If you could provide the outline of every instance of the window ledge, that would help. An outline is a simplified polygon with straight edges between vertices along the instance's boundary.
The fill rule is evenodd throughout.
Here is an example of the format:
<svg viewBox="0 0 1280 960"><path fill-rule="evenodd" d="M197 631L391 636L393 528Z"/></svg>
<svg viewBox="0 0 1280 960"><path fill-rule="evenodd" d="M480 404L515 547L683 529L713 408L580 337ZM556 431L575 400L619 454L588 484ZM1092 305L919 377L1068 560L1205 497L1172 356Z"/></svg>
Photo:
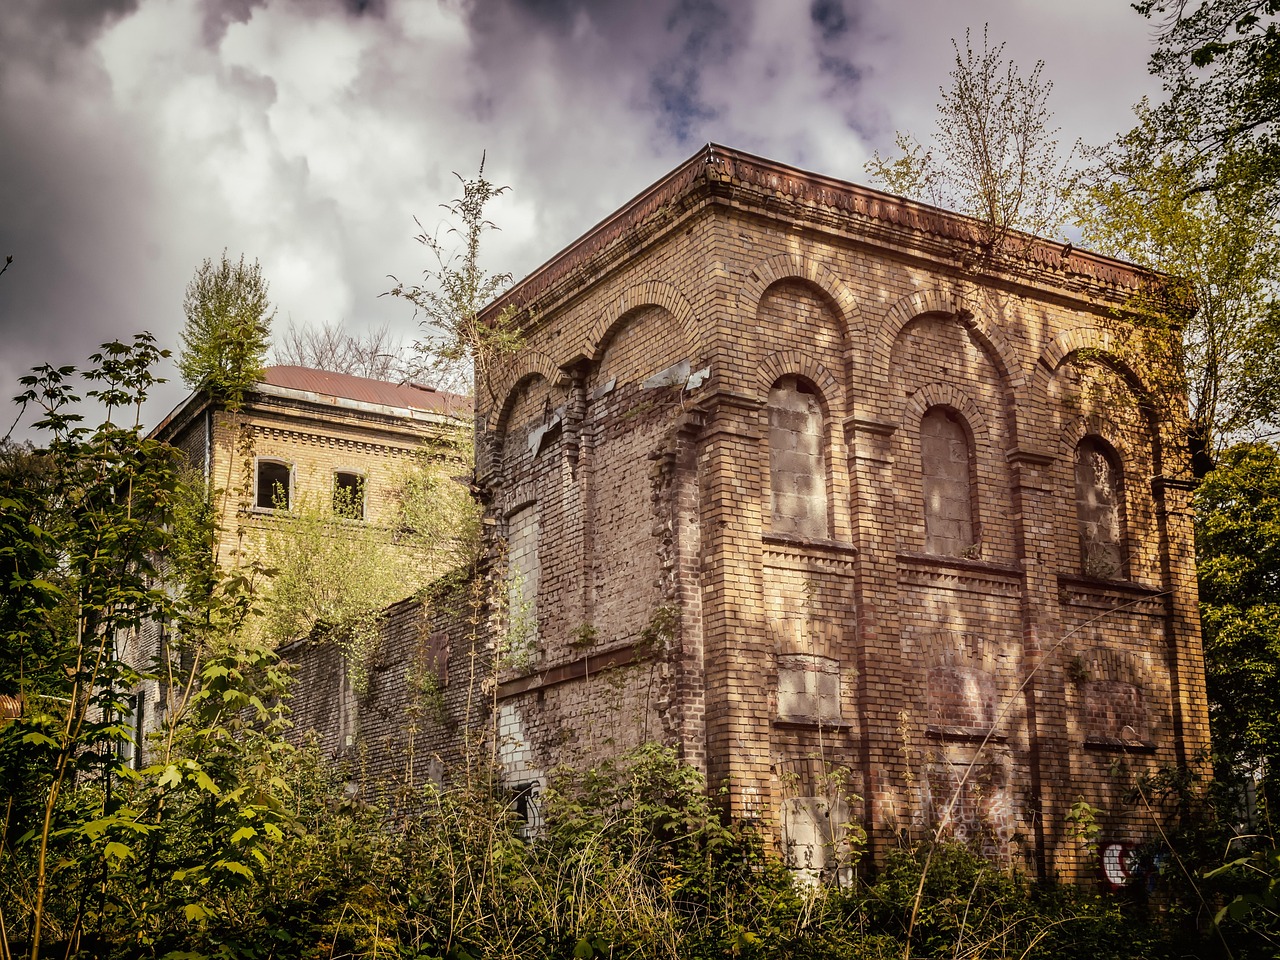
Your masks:
<svg viewBox="0 0 1280 960"><path fill-rule="evenodd" d="M901 553L897 555L898 562L916 566L925 566L976 571L1014 576L1019 576L1024 572L1020 566L1013 566L984 560L937 554L911 553Z"/></svg>
<svg viewBox="0 0 1280 960"><path fill-rule="evenodd" d="M1143 753L1155 753L1158 747L1154 742L1147 740L1130 739L1096 736L1088 736L1083 743L1084 749L1105 752Z"/></svg>
<svg viewBox="0 0 1280 960"><path fill-rule="evenodd" d="M855 726L852 722L840 718L826 719L798 716L786 716L773 719L773 726L780 728L803 729L817 729L837 731L851 730Z"/></svg>
<svg viewBox="0 0 1280 960"><path fill-rule="evenodd" d="M848 553L856 553L857 548L852 543L820 538L810 538L775 532L764 532L761 536L762 542L795 547L814 547L827 550Z"/></svg>
<svg viewBox="0 0 1280 960"><path fill-rule="evenodd" d="M991 728L963 726L939 725L930 725L926 729L926 736L935 739L952 742L991 743L1005 743L1008 739L1007 735L994 733Z"/></svg>

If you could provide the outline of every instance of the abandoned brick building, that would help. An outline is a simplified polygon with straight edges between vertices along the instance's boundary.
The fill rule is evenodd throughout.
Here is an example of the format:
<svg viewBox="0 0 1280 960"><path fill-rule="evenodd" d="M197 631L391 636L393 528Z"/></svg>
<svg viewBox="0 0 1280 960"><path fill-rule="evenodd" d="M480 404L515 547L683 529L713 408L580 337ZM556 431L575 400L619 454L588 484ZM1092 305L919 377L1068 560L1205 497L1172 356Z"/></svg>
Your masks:
<svg viewBox="0 0 1280 960"><path fill-rule="evenodd" d="M1072 836L1069 810L1081 798L1097 809L1102 857L1123 874L1125 847L1155 834L1149 812L1123 803L1137 776L1189 762L1209 743L1187 483L1168 324L1140 324L1127 308L1160 281L1125 264L1034 238L1014 237L1001 251L983 247L979 225L954 214L712 145L646 190L488 307L488 318L514 304L528 337L522 350L476 385L477 477L497 549L488 593L462 583L450 603L409 600L389 609L363 694L354 696L339 652L319 643L287 651L299 670L294 719L373 778L447 778L466 741L489 744L530 817L554 768L590 766L650 740L669 744L726 791L732 813L764 822L798 868L839 868L851 823L865 830L869 854L940 828L1041 876L1088 877L1098 860Z"/></svg>
<svg viewBox="0 0 1280 960"><path fill-rule="evenodd" d="M800 866L830 867L848 820L865 827L871 854L939 825L1041 875L1083 876L1090 868L1067 818L1079 798L1098 808L1103 845L1137 841L1155 833L1148 813L1122 802L1135 777L1163 765L1185 765L1209 742L1186 469L1170 392L1168 326L1137 323L1126 307L1159 280L1123 263L1024 236L993 252L973 220L711 144L516 285L487 314L515 304L528 332L524 349L477 386L478 481L506 547L509 607L493 705L500 757L510 782L536 792L553 767L590 765L645 741L665 741L727 790L732 812L778 827L784 849ZM424 722L423 745L456 743L466 659L438 627L427 632L445 693L437 720Z"/></svg>
<svg viewBox="0 0 1280 960"><path fill-rule="evenodd" d="M150 436L178 448L187 467L199 473L212 493L218 533L214 547L216 561L226 570L272 560L267 554L274 513L300 503L331 504L350 522L385 528L394 522L398 477L425 449L449 440L469 423L470 399L428 388L294 366L270 366L234 412L202 390L191 393L152 430ZM134 691L132 722L140 744L170 708L170 693L162 682L151 678ZM126 640L125 655L140 667L170 656L171 636L168 624L149 622ZM351 695L337 697L326 687L317 689L307 717L344 709Z"/></svg>

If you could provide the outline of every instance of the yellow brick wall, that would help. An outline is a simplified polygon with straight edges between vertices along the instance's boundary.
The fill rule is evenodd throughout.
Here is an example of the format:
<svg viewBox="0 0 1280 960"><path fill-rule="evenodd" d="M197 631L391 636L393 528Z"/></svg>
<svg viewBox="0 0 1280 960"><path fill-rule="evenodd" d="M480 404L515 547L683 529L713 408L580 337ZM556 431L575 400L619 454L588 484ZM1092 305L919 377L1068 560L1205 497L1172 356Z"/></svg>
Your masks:
<svg viewBox="0 0 1280 960"><path fill-rule="evenodd" d="M1131 840L1155 832L1148 818L1119 801L1139 774L1188 759L1208 741L1185 472L1174 425L1152 423L1139 395L1168 371L1126 370L1144 333L1116 319L1124 289L1084 283L1063 266L966 264L972 248L938 252L940 241L909 224L870 227L818 205L800 209L745 196L759 181L737 182L696 204L646 242L547 288L526 350L490 384L497 401L479 412L497 454L480 465L498 518L530 501L540 505L539 666L499 690L511 716L519 717L525 773L578 763L655 737L671 743L729 789L732 811L777 825L784 799L828 784L833 771L849 782L874 856L905 833L922 837L950 813L951 829L1002 861L1084 877L1093 869L1069 835L1066 814L1079 797L1103 809L1104 839ZM771 385L786 374L802 377L822 396L832 535L821 539L779 536L770 529L768 396ZM975 518L981 542L961 557L930 556L925 542L919 423L938 404L958 412L972 434ZM1128 581L1083 578L1075 516L1073 449L1085 432L1103 436L1124 459ZM1149 716L1150 745L1085 744L1088 683L1080 664L1118 664L1098 651L1126 651ZM803 724L778 717L778 657L823 657L839 663L840 722ZM936 677L973 675L996 692L995 722L981 737L930 722L929 671ZM681 362L707 379L646 387L645 381Z"/></svg>

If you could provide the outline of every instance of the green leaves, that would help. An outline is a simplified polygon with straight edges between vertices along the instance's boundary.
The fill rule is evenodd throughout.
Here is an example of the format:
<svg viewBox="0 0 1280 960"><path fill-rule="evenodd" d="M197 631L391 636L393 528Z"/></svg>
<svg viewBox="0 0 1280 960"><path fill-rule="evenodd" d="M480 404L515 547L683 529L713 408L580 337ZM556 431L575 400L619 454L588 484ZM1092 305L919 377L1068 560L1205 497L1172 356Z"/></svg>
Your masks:
<svg viewBox="0 0 1280 960"><path fill-rule="evenodd" d="M204 259L187 288L184 303L186 317L178 365L184 381L190 388L207 390L213 399L226 404L231 409L238 409L246 392L262 378L271 322L275 316L268 299L268 286L257 261L247 264L243 255L233 264L224 250L219 263Z"/></svg>
<svg viewBox="0 0 1280 960"><path fill-rule="evenodd" d="M981 53L974 51L968 31L963 55L954 39L955 60L949 88L940 88L936 131L926 147L907 134L897 134L898 157L885 161L877 152L865 168L891 191L952 209L976 219L982 229L981 244L990 251L1003 251L1014 230L1039 235L1060 233L1064 197L1060 188L1073 157L1059 158L1057 135L1047 103L1053 84L1042 79L1043 61L1037 62L1028 76L1022 76L1015 63L1004 59L1004 43L990 49L985 26Z"/></svg>
<svg viewBox="0 0 1280 960"><path fill-rule="evenodd" d="M439 231L428 233L425 229L414 238L429 250L435 265L423 271L427 283L408 285L397 280L389 294L412 302L419 317L424 337L414 345L427 361L434 381L445 388L470 393L475 376L485 382L492 366L515 353L524 341L512 307L482 320L481 311L513 281L509 273L490 274L480 264L480 250L483 234L498 227L486 217L486 208L509 188L488 182L484 174L485 159L483 155L476 177L466 179L455 173L463 188L462 196L442 206L452 219L444 232L460 240L460 250L440 238Z"/></svg>

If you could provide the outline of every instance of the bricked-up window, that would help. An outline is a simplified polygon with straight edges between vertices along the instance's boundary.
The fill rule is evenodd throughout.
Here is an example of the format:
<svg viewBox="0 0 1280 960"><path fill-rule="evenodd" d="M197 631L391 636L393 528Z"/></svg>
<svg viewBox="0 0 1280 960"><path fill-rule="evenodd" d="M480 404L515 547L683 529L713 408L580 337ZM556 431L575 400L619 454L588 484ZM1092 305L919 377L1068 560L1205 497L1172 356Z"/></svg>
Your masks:
<svg viewBox="0 0 1280 960"><path fill-rule="evenodd" d="M1148 736L1148 722L1141 691L1135 684L1119 680L1099 679L1086 681L1082 686L1086 742L1098 744L1123 744L1146 743Z"/></svg>
<svg viewBox="0 0 1280 960"><path fill-rule="evenodd" d="M772 389L768 400L772 530L777 533L824 540L829 535L825 427L822 408L813 389L795 376L782 378Z"/></svg>
<svg viewBox="0 0 1280 960"><path fill-rule="evenodd" d="M944 665L937 665L929 670L927 678L927 708L930 727L943 734L978 735L987 733L994 726L996 711L995 688L991 678L974 668Z"/></svg>
<svg viewBox="0 0 1280 960"><path fill-rule="evenodd" d="M779 655L778 661L777 715L782 720L817 722L839 722L842 717L839 663L835 659L811 655Z"/></svg>
<svg viewBox="0 0 1280 960"><path fill-rule="evenodd" d="M973 506L973 466L972 447L967 428L957 413L945 407L933 407L922 418L920 431L925 513L925 548L927 553L946 556L970 556L975 553L977 542Z"/></svg>
<svg viewBox="0 0 1280 960"><path fill-rule="evenodd" d="M1114 450L1098 437L1087 436L1080 441L1075 451L1075 489L1082 572L1087 576L1103 579L1122 579L1125 574L1123 542L1123 474L1119 459Z"/></svg>
<svg viewBox="0 0 1280 960"><path fill-rule="evenodd" d="M288 509L291 503L292 485L292 466L287 462L268 459L258 459L256 463L256 493L255 504L257 508L267 510L278 508Z"/></svg>
<svg viewBox="0 0 1280 960"><path fill-rule="evenodd" d="M333 510L336 515L350 519L362 520L365 516L365 485L364 478L356 472L338 471L334 475Z"/></svg>
<svg viewBox="0 0 1280 960"><path fill-rule="evenodd" d="M508 524L507 562L508 572L508 597L506 653L507 664L518 669L529 665L536 655L538 618L537 596L540 567L538 553L539 520L537 504L533 504L518 510L509 517Z"/></svg>

